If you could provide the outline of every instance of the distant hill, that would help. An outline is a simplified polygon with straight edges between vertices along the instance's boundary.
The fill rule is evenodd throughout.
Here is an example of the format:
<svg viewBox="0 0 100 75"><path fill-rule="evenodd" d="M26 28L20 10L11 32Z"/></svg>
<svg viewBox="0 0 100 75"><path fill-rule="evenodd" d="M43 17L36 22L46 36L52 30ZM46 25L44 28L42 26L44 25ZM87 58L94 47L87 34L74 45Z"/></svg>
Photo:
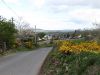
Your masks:
<svg viewBox="0 0 100 75"><path fill-rule="evenodd" d="M46 30L40 29L36 29L36 33L37 32L71 32L75 30ZM35 29L33 29L34 30L35 32Z"/></svg>
<svg viewBox="0 0 100 75"><path fill-rule="evenodd" d="M49 30L49 32L71 32L75 30L73 30Z"/></svg>

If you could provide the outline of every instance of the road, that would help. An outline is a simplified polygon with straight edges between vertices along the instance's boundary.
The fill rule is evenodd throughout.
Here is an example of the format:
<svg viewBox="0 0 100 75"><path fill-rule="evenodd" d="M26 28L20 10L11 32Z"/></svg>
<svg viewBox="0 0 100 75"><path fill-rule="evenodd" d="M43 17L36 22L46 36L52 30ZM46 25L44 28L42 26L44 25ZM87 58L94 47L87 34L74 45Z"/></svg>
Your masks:
<svg viewBox="0 0 100 75"><path fill-rule="evenodd" d="M52 47L47 47L49 48L41 48L33 51L25 52L18 53L3 57L0 58L0 75L37 75L38 71L39 73L40 67L41 67L43 62L50 51L51 51Z"/></svg>

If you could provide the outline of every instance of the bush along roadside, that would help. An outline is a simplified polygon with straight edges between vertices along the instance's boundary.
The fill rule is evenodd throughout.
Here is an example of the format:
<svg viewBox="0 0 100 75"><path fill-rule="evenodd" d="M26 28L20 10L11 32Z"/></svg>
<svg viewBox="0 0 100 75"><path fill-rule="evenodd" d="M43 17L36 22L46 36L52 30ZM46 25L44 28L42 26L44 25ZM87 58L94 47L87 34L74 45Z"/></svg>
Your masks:
<svg viewBox="0 0 100 75"><path fill-rule="evenodd" d="M28 51L32 51L38 48L48 47L52 47L54 45L50 43L46 44L48 43L44 43L41 45L37 44L33 44L30 42L25 42L24 46L15 46L15 44L13 48L1 53L0 52L0 56L4 56L12 53L21 52Z"/></svg>
<svg viewBox="0 0 100 75"><path fill-rule="evenodd" d="M44 63L44 64L39 75L100 75L100 55L99 51L98 53L93 51L94 52L88 51L82 51L78 53L72 52L67 53L69 52L63 52L59 51L58 47L57 46L48 56L45 62Z"/></svg>

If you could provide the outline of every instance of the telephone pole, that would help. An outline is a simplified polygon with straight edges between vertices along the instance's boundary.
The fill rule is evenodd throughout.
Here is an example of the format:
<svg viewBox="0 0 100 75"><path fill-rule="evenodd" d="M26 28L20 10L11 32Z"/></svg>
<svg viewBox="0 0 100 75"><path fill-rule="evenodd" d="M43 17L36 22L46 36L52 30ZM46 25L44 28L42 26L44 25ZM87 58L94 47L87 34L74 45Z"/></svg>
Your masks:
<svg viewBox="0 0 100 75"><path fill-rule="evenodd" d="M37 45L37 39L36 28L36 24L35 26L35 45Z"/></svg>
<svg viewBox="0 0 100 75"><path fill-rule="evenodd" d="M1 22L1 18L2 18L0 15L0 20Z"/></svg>
<svg viewBox="0 0 100 75"><path fill-rule="evenodd" d="M11 21L13 25L14 18L12 16Z"/></svg>

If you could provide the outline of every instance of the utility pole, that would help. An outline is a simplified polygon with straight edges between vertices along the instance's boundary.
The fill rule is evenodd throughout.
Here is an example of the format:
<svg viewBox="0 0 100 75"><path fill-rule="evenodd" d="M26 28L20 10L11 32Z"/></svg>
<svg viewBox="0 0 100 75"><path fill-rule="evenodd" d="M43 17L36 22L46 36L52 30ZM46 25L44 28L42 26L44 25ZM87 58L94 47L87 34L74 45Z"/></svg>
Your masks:
<svg viewBox="0 0 100 75"><path fill-rule="evenodd" d="M35 45L37 45L37 39L36 28L36 24L35 26Z"/></svg>
<svg viewBox="0 0 100 75"><path fill-rule="evenodd" d="M4 43L3 41L4 52L7 48L7 44L6 41ZM12 26L13 24L14 18L12 16L11 20Z"/></svg>
<svg viewBox="0 0 100 75"><path fill-rule="evenodd" d="M0 15L0 20L1 22L1 18L2 18Z"/></svg>
<svg viewBox="0 0 100 75"><path fill-rule="evenodd" d="M14 18L12 16L11 21L13 25Z"/></svg>
<svg viewBox="0 0 100 75"><path fill-rule="evenodd" d="M4 50L8 49L7 48L7 43L5 42L3 42L4 46ZM13 24L14 18L12 16L11 20L13 26Z"/></svg>
<svg viewBox="0 0 100 75"><path fill-rule="evenodd" d="M7 49L6 42L3 42L4 46L4 51Z"/></svg>

